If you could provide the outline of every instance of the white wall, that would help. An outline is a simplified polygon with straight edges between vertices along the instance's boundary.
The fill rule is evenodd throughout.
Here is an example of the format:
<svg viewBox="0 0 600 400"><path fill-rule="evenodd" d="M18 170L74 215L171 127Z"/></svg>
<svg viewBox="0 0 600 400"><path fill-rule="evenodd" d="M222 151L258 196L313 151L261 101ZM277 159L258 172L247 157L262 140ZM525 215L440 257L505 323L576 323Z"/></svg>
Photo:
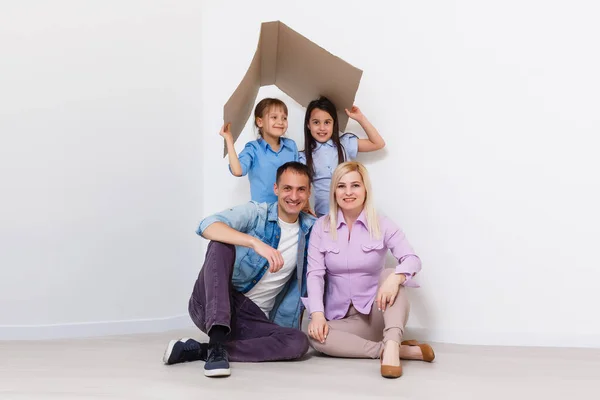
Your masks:
<svg viewBox="0 0 600 400"><path fill-rule="evenodd" d="M72 336L156 330L188 324L187 300L202 259L202 241L193 233L203 211L203 177L201 115L201 52L200 1L137 0L84 2L60 0L51 2L39 1L2 2L0 9L0 127L2 142L0 149L1 204L0 213L0 339Z"/></svg>
<svg viewBox="0 0 600 400"><path fill-rule="evenodd" d="M369 166L379 207L402 226L425 263L420 279L422 288L412 291L412 315L408 327L421 338L460 343L529 345L600 346L600 319L593 317L599 304L600 258L596 250L600 229L597 135L600 131L600 54L596 49L600 28L595 20L600 7L593 1L553 2L529 0L494 2L460 1L394 2L337 1L276 2L267 6L244 1L209 2L202 12L202 97L204 144L204 214L208 214L249 199L248 181L230 176L221 155L222 141L218 134L224 104L245 73L255 49L261 21L280 20L333 53L365 71L356 101L388 142L384 152L359 158ZM289 136L301 142L303 110L283 95L291 109ZM238 151L255 136L248 128L237 143ZM274 88L265 88L258 97L280 93ZM362 133L355 123L347 130Z"/></svg>
<svg viewBox="0 0 600 400"><path fill-rule="evenodd" d="M361 158L371 170L379 206L401 225L423 259L422 288L412 291L411 330L421 338L463 343L600 346L600 320L595 319L600 265L595 249L600 229L598 166L596 135L599 131L600 58L595 40L600 34L595 18L600 8L593 1L547 2L530 0L497 2L455 1L406 2L320 1L257 3L242 1L118 1L94 2L28 0L0 5L0 190L0 338L52 337L155 330L189 324L185 306L206 244L193 233L200 217L249 199L248 181L229 176L218 133L224 104L246 71L257 44L260 22L279 19L328 50L365 71L356 101L389 143L384 152ZM291 109L289 135L300 142L303 110L283 95ZM238 149L255 136L248 128L237 143ZM281 94L275 88L264 88L259 96ZM355 123L348 130L362 133Z"/></svg>

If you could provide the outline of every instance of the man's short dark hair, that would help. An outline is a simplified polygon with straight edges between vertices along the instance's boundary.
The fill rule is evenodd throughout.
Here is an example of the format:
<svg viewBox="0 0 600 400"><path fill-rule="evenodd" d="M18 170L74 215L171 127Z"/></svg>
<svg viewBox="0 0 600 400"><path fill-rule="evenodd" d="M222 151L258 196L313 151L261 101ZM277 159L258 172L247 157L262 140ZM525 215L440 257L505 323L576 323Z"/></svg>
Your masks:
<svg viewBox="0 0 600 400"><path fill-rule="evenodd" d="M294 172L297 174L308 176L310 186L312 183L312 175L309 170L307 166L299 162L293 161L292 162L288 162L280 166L277 170L276 179L276 183L279 184L280 177L284 172L289 170Z"/></svg>

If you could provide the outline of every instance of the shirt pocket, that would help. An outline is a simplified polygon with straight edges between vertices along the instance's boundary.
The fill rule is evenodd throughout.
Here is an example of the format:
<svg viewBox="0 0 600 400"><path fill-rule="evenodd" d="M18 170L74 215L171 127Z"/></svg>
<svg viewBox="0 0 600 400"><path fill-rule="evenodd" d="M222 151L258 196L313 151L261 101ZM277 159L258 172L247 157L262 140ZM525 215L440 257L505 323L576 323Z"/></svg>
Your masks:
<svg viewBox="0 0 600 400"><path fill-rule="evenodd" d="M232 278L235 287L243 287L250 283L251 279L257 274L260 269L267 265L267 260L249 248L246 254L242 256L239 262L234 265L234 270Z"/></svg>
<svg viewBox="0 0 600 400"><path fill-rule="evenodd" d="M263 267L267 260L263 257L257 253L253 252L250 252L248 256L248 260L251 265L257 267Z"/></svg>
<svg viewBox="0 0 600 400"><path fill-rule="evenodd" d="M323 245L322 245L320 249L319 249L321 253L323 253L326 255L331 253L334 254L339 254L340 250L336 245L332 244L325 244Z"/></svg>
<svg viewBox="0 0 600 400"><path fill-rule="evenodd" d="M367 253L371 253L380 250L384 249L384 245L383 241L377 241L373 242L363 243L361 246L363 252Z"/></svg>

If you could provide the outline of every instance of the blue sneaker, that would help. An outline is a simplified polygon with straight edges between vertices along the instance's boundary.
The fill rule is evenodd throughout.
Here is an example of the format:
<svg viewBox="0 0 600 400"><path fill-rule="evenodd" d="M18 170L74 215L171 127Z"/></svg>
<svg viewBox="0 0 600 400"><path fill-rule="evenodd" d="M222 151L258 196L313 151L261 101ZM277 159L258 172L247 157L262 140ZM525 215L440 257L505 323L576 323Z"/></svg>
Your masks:
<svg viewBox="0 0 600 400"><path fill-rule="evenodd" d="M228 354L223 344L221 343L217 343L209 346L207 359L204 368L204 372L205 376L210 377L216 377L229 376L231 373L228 358Z"/></svg>
<svg viewBox="0 0 600 400"><path fill-rule="evenodd" d="M169 365L191 361L206 360L207 344L198 342L190 338L185 338L178 340L171 340L163 356L163 364Z"/></svg>

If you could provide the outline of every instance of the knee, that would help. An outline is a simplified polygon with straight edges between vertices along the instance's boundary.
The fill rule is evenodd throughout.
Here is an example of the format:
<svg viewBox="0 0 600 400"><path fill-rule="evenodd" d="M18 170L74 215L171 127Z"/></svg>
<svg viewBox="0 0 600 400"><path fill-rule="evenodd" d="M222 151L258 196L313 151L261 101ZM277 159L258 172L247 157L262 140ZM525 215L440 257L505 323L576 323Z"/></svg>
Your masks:
<svg viewBox="0 0 600 400"><path fill-rule="evenodd" d="M289 354L289 359L296 359L300 358L305 355L308 351L309 347L309 342L307 337L302 331L293 329L291 332L289 342L286 347L287 347Z"/></svg>
<svg viewBox="0 0 600 400"><path fill-rule="evenodd" d="M235 258L236 254L236 250L234 245L216 241L210 241L207 248L205 259L207 261L209 260L221 263L229 264L233 265Z"/></svg>
<svg viewBox="0 0 600 400"><path fill-rule="evenodd" d="M210 254L216 253L222 256L231 256L235 257L235 247L234 245L217 241L210 241L207 247L207 255Z"/></svg>
<svg viewBox="0 0 600 400"><path fill-rule="evenodd" d="M327 354L325 350L325 348L324 344L320 343L319 341L315 340L312 338L308 338L309 345L316 351L320 353Z"/></svg>
<svg viewBox="0 0 600 400"><path fill-rule="evenodd" d="M395 269L393 268L384 268L382 272L380 273L379 282L379 287L394 271L395 273Z"/></svg>
<svg viewBox="0 0 600 400"><path fill-rule="evenodd" d="M330 352L330 347L328 346L331 342L332 339L328 337L323 344L320 341L316 340L311 337L307 335L309 346L316 351L323 354L327 355L331 355Z"/></svg>
<svg viewBox="0 0 600 400"><path fill-rule="evenodd" d="M399 288L398 293L396 297L396 301L398 301L405 305L405 307L409 307L410 305L407 290L402 284Z"/></svg>

